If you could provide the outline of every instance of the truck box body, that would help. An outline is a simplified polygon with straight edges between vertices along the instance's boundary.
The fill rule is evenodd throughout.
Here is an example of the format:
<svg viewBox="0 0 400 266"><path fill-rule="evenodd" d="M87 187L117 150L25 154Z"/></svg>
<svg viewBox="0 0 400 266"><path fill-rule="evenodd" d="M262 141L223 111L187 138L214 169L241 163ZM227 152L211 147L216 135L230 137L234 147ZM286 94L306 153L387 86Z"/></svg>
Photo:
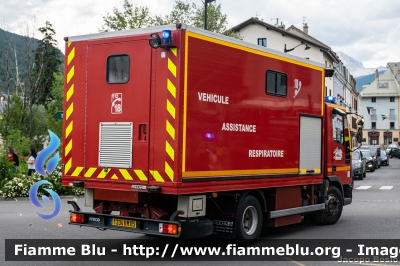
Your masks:
<svg viewBox="0 0 400 266"><path fill-rule="evenodd" d="M326 176L335 176L341 186L351 184L350 167L344 156L334 160L332 155L337 145L332 139L331 114L344 109L335 105L324 104L325 76L324 66L314 62L184 25L170 25L161 27L70 37L66 43L65 66L65 88L63 154L63 185L70 185L75 182L82 182L94 201L125 202L140 204L142 194L153 193L164 195L190 195L236 191L259 190L265 202L262 208L274 210L302 207L301 193L304 185L314 191L313 185L322 185ZM149 43L149 34L171 29L172 45L158 49L152 48ZM298 221L301 215L296 213L281 223L272 219L274 227ZM295 197L293 201L281 201L286 197ZM316 203L312 195L311 203Z"/></svg>
<svg viewBox="0 0 400 266"><path fill-rule="evenodd" d="M187 31L176 31L172 39L178 39L180 49L172 48L164 51L152 49L148 43L148 34L71 42L67 47L67 60L71 60L66 75L66 82L71 85L65 95L72 95L66 100L65 139L64 161L66 177L85 179L96 187L103 187L102 183L115 183L114 189L131 190L132 183L161 187L163 193L180 194L241 188L259 186L275 186L277 182L300 183L311 178L303 175L300 165L300 115L321 117L323 113L324 68L310 63L300 62L247 47L229 43ZM111 55L128 55L131 63L128 83L119 84L107 83L107 59ZM266 94L266 70L284 73L289 77L286 97ZM114 95L119 95L121 112L113 112ZM295 99L294 79L300 80L302 88ZM99 152L100 129L105 128L103 143ZM317 165L321 175L312 179L322 179L321 165ZM126 130L126 140L121 136L120 131ZM322 153L320 144L316 152ZM108 172L103 171L108 166Z"/></svg>

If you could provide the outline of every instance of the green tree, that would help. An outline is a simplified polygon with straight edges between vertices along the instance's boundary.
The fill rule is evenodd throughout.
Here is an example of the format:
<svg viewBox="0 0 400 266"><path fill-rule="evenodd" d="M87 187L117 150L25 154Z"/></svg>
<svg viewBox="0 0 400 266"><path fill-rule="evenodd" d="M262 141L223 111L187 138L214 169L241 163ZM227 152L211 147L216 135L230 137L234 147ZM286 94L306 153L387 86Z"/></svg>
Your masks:
<svg viewBox="0 0 400 266"><path fill-rule="evenodd" d="M113 30L118 30L131 29L152 26L157 26L180 22L200 28L204 28L204 0L201 5L192 4L182 0L176 0L172 10L169 15L162 16L158 15L152 16L147 7L139 7L129 4L128 0L124 0L124 11L120 11L115 7L113 11L113 15L108 14L102 17L105 23L100 31L103 32ZM240 35L232 32L228 27L227 15L222 13L221 4L210 3L208 5L207 12L208 16L207 25L208 30L218 33L237 38L240 38Z"/></svg>
<svg viewBox="0 0 400 266"><path fill-rule="evenodd" d="M51 95L53 100L47 104L47 129L51 130L54 133L61 139L62 135L62 121L57 120L54 118L54 114L60 111L62 111L63 107L63 94L64 90L63 87L64 81L64 77L62 72L57 72L59 73L55 73L55 81L51 90Z"/></svg>
<svg viewBox="0 0 400 266"><path fill-rule="evenodd" d="M34 60L33 69L30 70L30 78L26 85L26 96L27 106L29 110L29 137L31 141L37 141L39 136L43 135L43 126L34 123L36 122L40 122L44 120L42 119L37 120L35 116L47 117L46 116L41 109L40 105L47 108L46 102L47 103L52 100L51 89L55 80L54 73L60 72L60 68L61 60L60 62L58 51L56 47L57 41L54 39L55 31L50 23L46 21L45 26L38 29L42 34L44 38L39 41L37 48L34 51ZM35 114L36 111L40 111L40 114Z"/></svg>
<svg viewBox="0 0 400 266"><path fill-rule="evenodd" d="M18 155L20 160L25 159L24 157L25 157L29 154L30 144L30 140L25 137L22 135L20 130L11 130L10 133L4 141L5 146L11 146L17 154Z"/></svg>
<svg viewBox="0 0 400 266"><path fill-rule="evenodd" d="M31 94L29 96L31 104L41 104L46 106L46 103L52 100L50 91L55 81L54 73L60 72L60 66L61 62L59 58L59 53L56 47L58 42L54 39L55 31L52 27L52 24L46 21L45 26L38 29L42 34L44 38L39 41L37 48L35 49L34 66L32 76L33 90L31 90ZM32 92L37 92L33 95Z"/></svg>
<svg viewBox="0 0 400 266"><path fill-rule="evenodd" d="M173 23L179 23L177 22L184 23L189 25L193 25L195 19L194 15L198 7L193 3L191 4L188 3L180 0L176 0L172 10L170 14L163 17L161 16L155 16L154 20L153 21L153 25L156 26L165 25Z"/></svg>
<svg viewBox="0 0 400 266"><path fill-rule="evenodd" d="M129 0L124 0L123 11L119 11L115 6L113 9L113 14L107 13L103 18L105 24L102 27L99 31L102 32L116 31L120 30L140 28L144 27L153 26L153 19L150 15L149 7L134 6L127 1Z"/></svg>
<svg viewBox="0 0 400 266"><path fill-rule="evenodd" d="M0 133L4 140L9 136L12 130L16 130L20 131L22 135L27 136L28 134L28 128L26 124L28 120L28 116L27 112L23 108L23 102L20 96L19 97L15 92L8 100L5 104L3 112L1 115L0 124Z"/></svg>

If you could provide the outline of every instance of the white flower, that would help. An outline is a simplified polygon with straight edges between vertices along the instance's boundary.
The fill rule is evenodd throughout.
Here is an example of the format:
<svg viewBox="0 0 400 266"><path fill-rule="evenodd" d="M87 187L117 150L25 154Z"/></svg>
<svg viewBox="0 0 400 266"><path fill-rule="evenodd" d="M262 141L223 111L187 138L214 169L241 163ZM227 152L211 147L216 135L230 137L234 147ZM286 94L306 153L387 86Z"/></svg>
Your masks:
<svg viewBox="0 0 400 266"><path fill-rule="evenodd" d="M24 185L22 183L18 183L18 186L22 187Z"/></svg>

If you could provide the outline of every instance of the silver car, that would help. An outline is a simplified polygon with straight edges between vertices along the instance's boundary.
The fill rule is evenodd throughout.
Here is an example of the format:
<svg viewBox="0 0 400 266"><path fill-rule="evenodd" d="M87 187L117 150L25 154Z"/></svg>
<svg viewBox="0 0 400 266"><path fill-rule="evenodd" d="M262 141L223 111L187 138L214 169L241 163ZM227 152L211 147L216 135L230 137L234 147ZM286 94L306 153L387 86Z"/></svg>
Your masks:
<svg viewBox="0 0 400 266"><path fill-rule="evenodd" d="M360 150L356 150L352 152L352 164L353 178L357 177L358 179L363 180L364 177L366 177L366 159L362 157L364 156Z"/></svg>

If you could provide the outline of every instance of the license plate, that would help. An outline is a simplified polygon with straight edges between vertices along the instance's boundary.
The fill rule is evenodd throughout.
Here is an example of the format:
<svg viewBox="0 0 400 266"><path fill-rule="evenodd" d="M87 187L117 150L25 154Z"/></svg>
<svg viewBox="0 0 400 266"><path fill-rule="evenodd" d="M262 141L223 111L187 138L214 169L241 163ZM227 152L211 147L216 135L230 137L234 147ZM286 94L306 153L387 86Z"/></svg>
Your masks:
<svg viewBox="0 0 400 266"><path fill-rule="evenodd" d="M136 221L132 220L128 220L112 218L112 225L115 226L127 227L132 228L136 228Z"/></svg>

